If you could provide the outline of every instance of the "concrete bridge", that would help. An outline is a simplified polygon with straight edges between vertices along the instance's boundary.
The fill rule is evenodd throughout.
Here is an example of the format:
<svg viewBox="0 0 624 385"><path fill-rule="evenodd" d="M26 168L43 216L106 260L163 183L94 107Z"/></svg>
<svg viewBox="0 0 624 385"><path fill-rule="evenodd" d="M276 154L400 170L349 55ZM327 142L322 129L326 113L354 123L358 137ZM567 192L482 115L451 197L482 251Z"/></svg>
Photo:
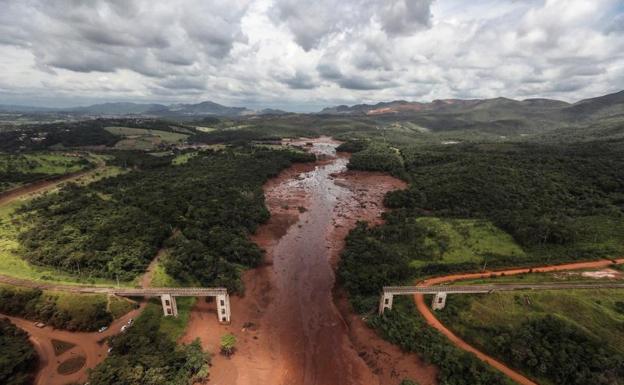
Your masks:
<svg viewBox="0 0 624 385"><path fill-rule="evenodd" d="M178 311L176 301L176 297L215 297L217 308L217 315L220 323L229 323L231 314L229 296L227 289L223 288L134 288L128 288L126 289L111 289L110 294L128 297L160 297L163 310L165 316L178 316Z"/></svg>
<svg viewBox="0 0 624 385"><path fill-rule="evenodd" d="M231 315L229 296L226 288L195 288L191 287L169 288L164 287L158 288L118 288L91 286L67 285L33 281L2 275L0 275L0 283L44 290L60 291L76 293L103 294L130 297L160 297L165 316L178 316L178 311L176 301L176 297L215 297L217 306L218 319L220 323L229 323Z"/></svg>
<svg viewBox="0 0 624 385"><path fill-rule="evenodd" d="M478 285L460 285L406 286L384 287L381 296L379 306L379 315L383 314L386 309L392 309L393 299L394 295L435 294L432 304L432 310L439 310L445 308L446 298L448 294L464 294L487 293L506 291L531 290L566 290L589 289L614 289L612 288L624 289L624 283L547 283L543 284L500 284Z"/></svg>

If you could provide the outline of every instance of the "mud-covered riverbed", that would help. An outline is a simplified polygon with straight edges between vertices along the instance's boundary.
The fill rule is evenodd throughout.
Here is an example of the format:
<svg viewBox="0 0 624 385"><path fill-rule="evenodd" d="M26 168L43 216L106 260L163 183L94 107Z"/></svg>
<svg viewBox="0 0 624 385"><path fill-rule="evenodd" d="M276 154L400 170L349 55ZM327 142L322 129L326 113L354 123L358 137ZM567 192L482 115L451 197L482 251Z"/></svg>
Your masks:
<svg viewBox="0 0 624 385"><path fill-rule="evenodd" d="M327 137L307 142L314 142L310 150L320 156L315 164L296 164L268 182L264 187L267 205L272 215L268 223L260 227L253 239L267 251L265 266L246 272L244 279L246 290L244 298L232 298L232 325L225 327L217 325L212 304L200 301L192 313L188 331L182 340L188 342L198 336L210 351L218 352L219 336L229 330L239 338L238 351L232 358L215 357L209 383L227 385L294 385L398 384L402 378L409 377L426 384L434 384L435 370L421 363L416 356L404 354L397 348L376 337L374 333L366 328L358 317L349 313L347 302L335 289L334 267L348 231L360 220L379 223L383 208L383 197L388 191L405 187L404 182L384 174L347 171L347 154L336 155L335 149L338 143Z"/></svg>

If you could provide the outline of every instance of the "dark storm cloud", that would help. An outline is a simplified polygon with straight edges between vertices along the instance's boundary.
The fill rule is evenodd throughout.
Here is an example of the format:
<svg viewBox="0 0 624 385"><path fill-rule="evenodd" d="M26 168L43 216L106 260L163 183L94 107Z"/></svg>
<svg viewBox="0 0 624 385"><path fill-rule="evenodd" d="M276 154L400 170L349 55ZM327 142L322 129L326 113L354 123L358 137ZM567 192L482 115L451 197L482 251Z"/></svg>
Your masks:
<svg viewBox="0 0 624 385"><path fill-rule="evenodd" d="M312 77L298 70L295 75L291 77L283 78L282 82L288 85L292 89L313 89L317 87L316 82L312 78Z"/></svg>
<svg viewBox="0 0 624 385"><path fill-rule="evenodd" d="M189 48L214 60L228 55L236 41L245 40L241 31L240 20L247 8L247 1L240 2L239 6L222 2L210 3L193 0L183 1L173 14L164 1L112 1L35 0L26 2L7 1L8 5L0 17L3 27L0 27L0 42L7 44L29 46L39 65L81 72L113 72L120 69L127 69L149 76L159 76L168 74L170 70L166 65L191 65L197 58L188 54ZM175 50L184 52L176 58Z"/></svg>
<svg viewBox="0 0 624 385"><path fill-rule="evenodd" d="M159 82L159 86L169 89L176 90L206 90L206 80L201 77L182 77L176 76L174 77L167 78Z"/></svg>
<svg viewBox="0 0 624 385"><path fill-rule="evenodd" d="M296 42L306 51L317 48L322 40L331 34L348 32L353 33L370 28L373 23L379 23L382 29L391 35L407 35L430 26L432 0L319 0L313 1L277 0L274 4L271 15L274 22L285 26L294 36Z"/></svg>
<svg viewBox="0 0 624 385"><path fill-rule="evenodd" d="M397 85L395 83L387 81L380 81L368 79L360 76L349 76L337 80L336 83L342 87L347 89L356 90L378 90L382 89L395 87Z"/></svg>
<svg viewBox="0 0 624 385"><path fill-rule="evenodd" d="M0 0L0 104L19 94L21 100L72 95L73 100L92 99L191 101L200 98L228 101L288 101L293 104L344 101L470 97L521 96L532 97L546 96L574 100L624 88L624 11L621 0L490 0L483 2L460 0L155 0Z"/></svg>

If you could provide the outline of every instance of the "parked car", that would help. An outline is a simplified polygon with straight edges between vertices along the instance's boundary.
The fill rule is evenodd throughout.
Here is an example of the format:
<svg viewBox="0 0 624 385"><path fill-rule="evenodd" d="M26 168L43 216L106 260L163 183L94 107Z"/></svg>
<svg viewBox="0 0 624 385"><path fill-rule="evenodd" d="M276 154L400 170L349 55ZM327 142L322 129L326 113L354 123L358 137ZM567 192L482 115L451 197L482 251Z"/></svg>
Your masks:
<svg viewBox="0 0 624 385"><path fill-rule="evenodd" d="M106 326L101 327L99 330L98 328L98 333L101 333L107 330L109 328Z"/></svg>
<svg viewBox="0 0 624 385"><path fill-rule="evenodd" d="M127 323L127 325L132 325L134 321L133 318L130 318Z"/></svg>
<svg viewBox="0 0 624 385"><path fill-rule="evenodd" d="M128 326L129 325L123 325L120 330L121 332L125 332L127 330Z"/></svg>
<svg viewBox="0 0 624 385"><path fill-rule="evenodd" d="M38 328L44 328L46 325L45 324L41 322L37 322L36 324L35 322L35 326Z"/></svg>

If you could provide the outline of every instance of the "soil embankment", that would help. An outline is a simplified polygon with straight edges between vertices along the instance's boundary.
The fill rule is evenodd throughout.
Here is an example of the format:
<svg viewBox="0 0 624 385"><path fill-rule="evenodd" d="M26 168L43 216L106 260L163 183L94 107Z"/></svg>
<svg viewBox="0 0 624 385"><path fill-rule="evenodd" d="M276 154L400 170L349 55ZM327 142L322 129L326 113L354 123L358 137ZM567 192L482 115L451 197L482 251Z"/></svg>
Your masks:
<svg viewBox="0 0 624 385"><path fill-rule="evenodd" d="M423 294L416 294L414 298L418 309L428 324L436 329L446 336L450 341L458 347L466 351L473 353L476 357L497 369L518 383L524 385L537 385L536 383L494 358L480 351L462 339L441 323L435 316L425 300ZM479 273L456 274L445 276L432 278L419 283L426 286L442 284L462 280L485 278L504 275L506 276L530 273L538 273L573 270L601 268L608 267L614 263L610 260L601 260L599 261L582 262L533 268L522 268L499 271ZM624 259L619 259L615 261L618 264L624 263Z"/></svg>
<svg viewBox="0 0 624 385"><path fill-rule="evenodd" d="M230 358L215 355L209 383L222 385L293 384L303 385L398 384L404 377L410 377L425 385L435 383L435 369L420 362L416 356L403 353L396 347L378 338L357 316L350 314L346 300L339 295L337 308L334 298L334 268L346 235L359 219L380 223L385 192L405 186L403 181L378 173L346 172L348 156L334 154L337 143L328 138L314 139L311 150L320 155L316 164L296 164L268 182L264 187L267 205L272 215L268 223L260 227L253 239L267 251L265 266L246 272L244 279L246 290L245 297L232 297L232 325L218 326L213 304L200 300L191 314L189 327L182 341L187 343L198 336L209 351L218 353L220 336L227 332L233 332L239 340L236 354Z"/></svg>

